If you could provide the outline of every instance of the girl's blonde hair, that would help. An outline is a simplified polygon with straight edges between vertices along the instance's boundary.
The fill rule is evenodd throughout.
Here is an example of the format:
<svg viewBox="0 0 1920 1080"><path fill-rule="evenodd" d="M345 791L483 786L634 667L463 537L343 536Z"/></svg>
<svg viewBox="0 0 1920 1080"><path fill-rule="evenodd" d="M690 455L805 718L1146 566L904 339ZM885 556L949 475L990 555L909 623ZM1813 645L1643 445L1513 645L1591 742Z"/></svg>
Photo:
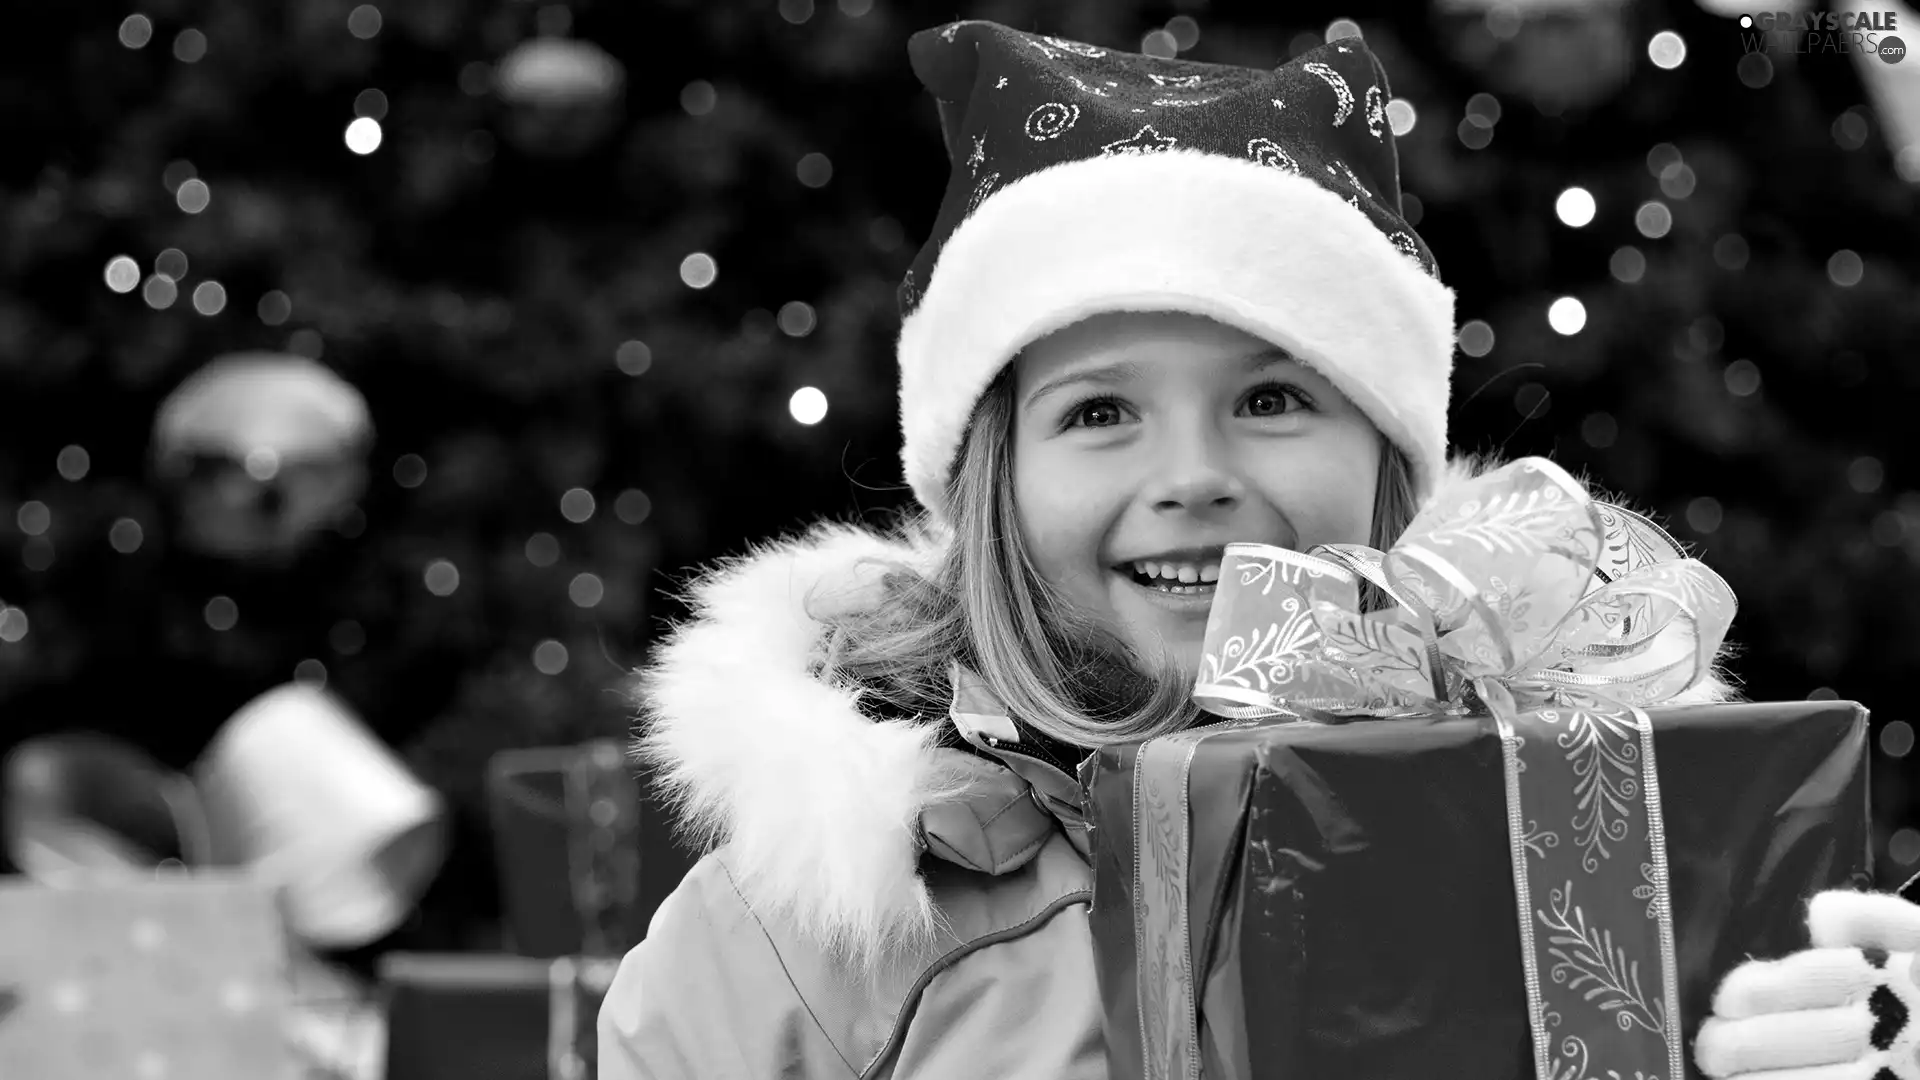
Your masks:
<svg viewBox="0 0 1920 1080"><path fill-rule="evenodd" d="M1014 497L1012 446L1014 385L1010 366L983 395L969 424L947 492L952 534L931 574L896 565L884 575L884 601L869 610L823 616L830 628L825 674L900 712L941 714L950 703L950 665L959 661L981 676L1013 718L1046 737L1079 749L1140 739L1192 726L1198 715L1188 684L1171 655L1136 656L1118 636L1043 580L1020 532ZM1419 508L1410 463L1399 449L1384 443L1374 506L1371 545L1385 549L1403 532ZM929 540L932 528L922 518L907 524L908 535Z"/></svg>

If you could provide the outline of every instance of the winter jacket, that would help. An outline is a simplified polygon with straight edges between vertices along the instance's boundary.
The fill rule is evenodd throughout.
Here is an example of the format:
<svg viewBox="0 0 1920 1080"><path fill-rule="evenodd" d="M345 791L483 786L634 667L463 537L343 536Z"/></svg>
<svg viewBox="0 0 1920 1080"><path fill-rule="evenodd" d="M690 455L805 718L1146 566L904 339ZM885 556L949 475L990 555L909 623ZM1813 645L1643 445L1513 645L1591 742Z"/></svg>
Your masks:
<svg viewBox="0 0 1920 1080"><path fill-rule="evenodd" d="M663 646L648 689L651 730L669 763L661 780L696 833L720 841L657 911L645 940L623 962L599 1014L600 1080L870 1077L1100 1078L1107 1075L1087 916L1091 883L1083 826L1067 808L1074 785L1065 773L1030 757L993 758L951 744L945 719L873 720L850 693L813 675L822 631L810 612L839 603L871 604L879 591L878 557L927 568L936 554L838 527L733 563L696 588L700 617Z"/></svg>
<svg viewBox="0 0 1920 1080"><path fill-rule="evenodd" d="M871 718L852 693L815 678L823 630L810 612L879 602L879 557L930 568L937 552L908 548L855 529L832 528L735 562L708 578L695 592L699 617L664 644L647 687L652 738L667 766L662 781L698 838L718 843L660 908L645 940L624 959L599 1016L600 1080L759 1078L1099 1078L1107 1071L1088 920L1091 880L1074 784L1063 771L1016 752L955 748L948 716L895 720Z"/></svg>

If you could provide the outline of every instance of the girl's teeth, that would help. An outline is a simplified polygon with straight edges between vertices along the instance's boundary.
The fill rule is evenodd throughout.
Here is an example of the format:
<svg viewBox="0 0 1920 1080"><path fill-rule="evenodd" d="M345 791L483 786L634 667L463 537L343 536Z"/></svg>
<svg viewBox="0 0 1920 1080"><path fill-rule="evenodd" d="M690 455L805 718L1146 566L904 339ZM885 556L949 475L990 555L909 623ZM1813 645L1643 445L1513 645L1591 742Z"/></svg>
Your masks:
<svg viewBox="0 0 1920 1080"><path fill-rule="evenodd" d="M1213 563L1202 565L1183 565L1155 562L1135 562L1133 566L1134 571L1143 577L1173 585L1211 584L1219 580L1219 564Z"/></svg>

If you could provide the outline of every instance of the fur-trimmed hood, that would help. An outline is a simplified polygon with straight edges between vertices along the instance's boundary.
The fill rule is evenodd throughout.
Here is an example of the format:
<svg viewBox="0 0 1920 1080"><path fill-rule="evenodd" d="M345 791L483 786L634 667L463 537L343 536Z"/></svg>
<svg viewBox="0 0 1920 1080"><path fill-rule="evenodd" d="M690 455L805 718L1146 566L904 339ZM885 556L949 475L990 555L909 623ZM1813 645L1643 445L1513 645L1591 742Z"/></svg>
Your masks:
<svg viewBox="0 0 1920 1080"><path fill-rule="evenodd" d="M958 796L980 773L955 765L968 756L939 745L946 715L911 721L871 719L852 692L818 678L824 632L815 615L835 610L861 610L880 601L881 576L889 564L931 570L941 553L940 540L899 541L846 525L831 525L722 563L692 587L694 618L671 633L638 683L644 729L635 754L657 768L655 783L674 807L685 837L705 848L727 845L727 865L743 897L761 914L785 920L809 939L854 955L870 955L890 942L923 939L939 920L918 870L924 810ZM1468 479L1494 464L1468 459L1450 464L1446 484ZM1731 696L1717 677L1686 695L1688 701L1712 701Z"/></svg>

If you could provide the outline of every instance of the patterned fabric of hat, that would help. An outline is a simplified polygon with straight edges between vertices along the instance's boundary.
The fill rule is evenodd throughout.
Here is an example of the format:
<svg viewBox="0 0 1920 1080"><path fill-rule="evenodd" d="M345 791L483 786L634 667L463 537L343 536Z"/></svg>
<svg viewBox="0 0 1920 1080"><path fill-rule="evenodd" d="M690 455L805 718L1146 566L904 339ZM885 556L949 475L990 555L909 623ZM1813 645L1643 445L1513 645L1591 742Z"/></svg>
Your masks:
<svg viewBox="0 0 1920 1080"><path fill-rule="evenodd" d="M1025 345L1094 314L1117 311L1182 311L1209 317L1282 347L1333 381L1412 462L1419 491L1429 491L1446 457L1446 416L1454 337L1452 292L1439 281L1433 256L1402 215L1397 153L1384 110L1391 93L1381 64L1358 38L1326 44L1272 70L1164 60L968 20L915 34L908 47L914 71L936 100L953 171L930 237L900 287L903 469L920 503L944 520L946 488L973 404Z"/></svg>

